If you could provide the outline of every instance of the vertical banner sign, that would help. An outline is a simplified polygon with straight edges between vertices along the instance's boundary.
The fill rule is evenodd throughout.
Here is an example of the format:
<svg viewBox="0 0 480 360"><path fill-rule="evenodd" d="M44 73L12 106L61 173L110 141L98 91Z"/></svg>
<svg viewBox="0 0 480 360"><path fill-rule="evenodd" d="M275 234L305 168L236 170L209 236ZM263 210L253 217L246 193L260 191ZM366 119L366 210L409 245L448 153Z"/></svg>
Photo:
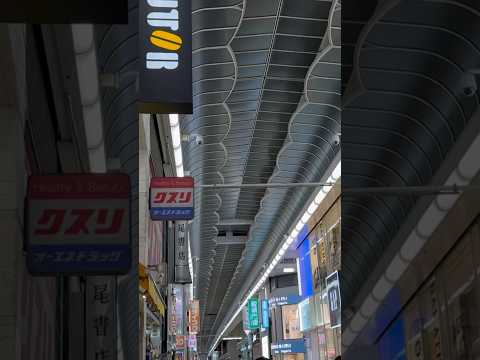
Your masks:
<svg viewBox="0 0 480 360"><path fill-rule="evenodd" d="M130 181L128 175L118 174L80 174L76 175L61 175L31 176L28 182L25 225L27 260L27 267L32 274L46 275L62 273L73 274L78 273L94 275L119 274L128 272L131 266L130 207Z"/></svg>
<svg viewBox="0 0 480 360"><path fill-rule="evenodd" d="M176 329L176 334L183 334L184 332L184 300L183 287L179 286L174 286L173 288L175 296L175 307Z"/></svg>
<svg viewBox="0 0 480 360"><path fill-rule="evenodd" d="M248 302L248 315L249 329L255 329L259 328L260 325L259 320L259 303L258 298L250 298Z"/></svg>
<svg viewBox="0 0 480 360"><path fill-rule="evenodd" d="M341 304L340 291L338 270L327 277L326 280L327 295L329 307L330 315L330 319L331 327L333 328L341 326Z"/></svg>
<svg viewBox="0 0 480 360"><path fill-rule="evenodd" d="M139 29L140 47L139 110L144 113L169 113L192 114L192 35L191 12L191 0L139 0Z"/></svg>
<svg viewBox="0 0 480 360"><path fill-rule="evenodd" d="M247 306L243 308L242 315L243 324L243 328L244 332L248 335L249 331L250 331L249 324L248 307L248 303Z"/></svg>
<svg viewBox="0 0 480 360"><path fill-rule="evenodd" d="M88 277L86 284L86 314L87 351L86 359L102 359L115 360L117 356L116 319L115 313L116 289L115 277Z"/></svg>
<svg viewBox="0 0 480 360"><path fill-rule="evenodd" d="M150 214L152 220L191 220L194 216L194 179L191 177L152 177L150 184Z"/></svg>
<svg viewBox="0 0 480 360"><path fill-rule="evenodd" d="M188 246L186 226L186 222L177 222L175 225L175 245L174 249L175 253L175 257L174 261L175 269L174 278L176 283L182 284L191 283L190 269L188 263Z"/></svg>
<svg viewBox="0 0 480 360"><path fill-rule="evenodd" d="M197 334L199 331L199 321L200 317L199 300L194 299L190 301L189 310L189 330L190 334Z"/></svg>
<svg viewBox="0 0 480 360"><path fill-rule="evenodd" d="M176 308L176 302L175 289L172 284L169 286L168 303L168 319L167 317L168 325L168 335L173 336L176 334L177 329Z"/></svg>
<svg viewBox="0 0 480 360"><path fill-rule="evenodd" d="M190 334L188 337L188 348L195 352L197 351L197 336L194 334Z"/></svg>
<svg viewBox="0 0 480 360"><path fill-rule="evenodd" d="M264 329L268 329L269 327L269 303L268 299L263 299L261 303L262 309L262 326Z"/></svg>

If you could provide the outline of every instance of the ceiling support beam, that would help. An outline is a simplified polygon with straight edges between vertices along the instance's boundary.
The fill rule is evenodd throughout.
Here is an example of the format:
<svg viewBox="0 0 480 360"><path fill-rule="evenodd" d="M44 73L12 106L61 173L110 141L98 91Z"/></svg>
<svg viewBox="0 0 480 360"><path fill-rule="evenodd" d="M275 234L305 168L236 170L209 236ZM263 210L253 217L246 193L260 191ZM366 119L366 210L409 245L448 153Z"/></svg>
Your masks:
<svg viewBox="0 0 480 360"><path fill-rule="evenodd" d="M228 232L227 231L226 236L217 236L216 240L216 244L219 245L227 245L244 244L248 241L248 236L233 236L233 232Z"/></svg>
<svg viewBox="0 0 480 360"><path fill-rule="evenodd" d="M250 226L254 223L253 222L252 220L244 219L227 219L223 220L220 220L220 223L219 221L218 226Z"/></svg>

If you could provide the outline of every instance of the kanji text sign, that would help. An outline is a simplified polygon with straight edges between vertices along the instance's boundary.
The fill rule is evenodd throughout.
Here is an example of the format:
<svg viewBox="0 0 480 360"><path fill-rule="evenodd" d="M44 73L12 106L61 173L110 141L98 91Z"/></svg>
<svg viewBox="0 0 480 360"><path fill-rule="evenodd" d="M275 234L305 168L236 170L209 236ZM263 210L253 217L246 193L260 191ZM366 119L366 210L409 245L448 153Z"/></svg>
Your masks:
<svg viewBox="0 0 480 360"><path fill-rule="evenodd" d="M150 211L152 220L191 220L194 216L194 180L190 177L155 177L151 179L150 192Z"/></svg>
<svg viewBox="0 0 480 360"><path fill-rule="evenodd" d="M86 284L86 318L87 336L86 343L87 359L98 360L117 360L116 351L117 333L115 304L116 292L116 281L114 276L105 277L88 277Z"/></svg>
<svg viewBox="0 0 480 360"><path fill-rule="evenodd" d="M113 175L107 174L83 175L59 175L33 176L29 178L26 203L26 238L27 264L30 271L35 274L72 273L108 274L127 272L130 267L131 252L130 239L130 183L128 175Z"/></svg>

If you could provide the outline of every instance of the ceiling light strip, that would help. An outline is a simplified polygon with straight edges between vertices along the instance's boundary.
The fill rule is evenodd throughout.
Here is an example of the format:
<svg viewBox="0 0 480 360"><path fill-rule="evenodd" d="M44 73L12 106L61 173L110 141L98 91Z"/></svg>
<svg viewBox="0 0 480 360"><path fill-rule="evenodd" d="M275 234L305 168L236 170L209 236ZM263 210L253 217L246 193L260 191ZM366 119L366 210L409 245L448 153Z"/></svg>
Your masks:
<svg viewBox="0 0 480 360"><path fill-rule="evenodd" d="M280 244L278 249L269 265L265 271L260 277L253 288L249 291L247 296L223 329L217 337L209 351L209 355L211 354L218 344L224 334L231 325L235 319L240 313L249 300L261 287L280 260L285 252L284 245L290 246L294 241L303 227L318 208L333 186L341 177L341 160L337 164L326 182L329 185L324 185L318 192L313 201L311 202L298 222L285 240Z"/></svg>
<svg viewBox="0 0 480 360"><path fill-rule="evenodd" d="M182 150L181 143L181 138L179 118L179 114L169 114L169 119L172 144L174 154L175 168L177 177L184 177L183 160Z"/></svg>

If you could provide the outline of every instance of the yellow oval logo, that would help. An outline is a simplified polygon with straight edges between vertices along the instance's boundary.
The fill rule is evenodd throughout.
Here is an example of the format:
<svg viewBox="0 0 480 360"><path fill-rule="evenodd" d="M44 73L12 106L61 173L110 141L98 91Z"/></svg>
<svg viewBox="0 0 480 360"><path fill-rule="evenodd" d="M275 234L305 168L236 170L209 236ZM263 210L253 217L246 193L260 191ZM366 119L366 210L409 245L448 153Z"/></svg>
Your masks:
<svg viewBox="0 0 480 360"><path fill-rule="evenodd" d="M166 31L157 30L152 33L150 37L150 42L155 46L167 50L175 51L181 48L182 42L182 38L179 36Z"/></svg>

